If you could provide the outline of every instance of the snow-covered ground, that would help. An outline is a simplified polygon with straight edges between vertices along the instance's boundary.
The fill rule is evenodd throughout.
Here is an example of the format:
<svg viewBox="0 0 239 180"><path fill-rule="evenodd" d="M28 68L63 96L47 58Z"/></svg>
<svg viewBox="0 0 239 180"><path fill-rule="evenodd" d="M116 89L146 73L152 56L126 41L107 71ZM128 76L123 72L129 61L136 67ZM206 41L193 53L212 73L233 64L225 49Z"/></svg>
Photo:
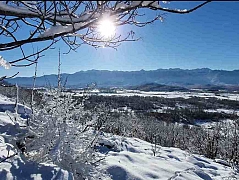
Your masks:
<svg viewBox="0 0 239 180"><path fill-rule="evenodd" d="M229 114L235 114L239 115L239 110L227 109L223 109L219 108L221 109L208 109L203 111L208 112L215 112Z"/></svg>
<svg viewBox="0 0 239 180"><path fill-rule="evenodd" d="M217 94L213 93L193 92L182 92L178 91L170 92L156 92L154 91L148 92L136 90L130 90L116 91L116 93L102 93L98 91L94 90L93 91L89 93L94 94L97 92L98 95L107 96L145 96L143 97L150 96L160 97L169 98L183 98L187 99L193 97L197 97L210 98L212 97L220 99L239 100L239 94L227 93L221 93ZM76 95L81 96L83 95L83 91L75 91L76 93Z"/></svg>
<svg viewBox="0 0 239 180"><path fill-rule="evenodd" d="M29 162L25 160L19 155L14 155L16 152L15 148L10 144L5 142L4 137L0 135L0 179L3 180L28 180L32 179L37 180L51 180L56 179L73 180L73 178L71 174L64 170L54 165L46 164L37 164L33 162ZM10 158L7 157L12 157Z"/></svg>
<svg viewBox="0 0 239 180"><path fill-rule="evenodd" d="M153 156L153 148L152 144L136 138L130 138L122 137L114 135L104 134L102 136L101 143L113 148L109 149L106 147L99 147L100 152L108 152L106 158L99 167L100 168L105 170L109 173L111 178L115 180L133 179L142 180L158 179L197 180L209 180L213 179L217 180L226 179L239 179L239 175L234 173L233 169L230 167L216 162L225 163L221 160L214 160L206 158L204 156L192 154L177 148L169 148L165 147L157 146L156 151L157 151L156 156Z"/></svg>
<svg viewBox="0 0 239 180"><path fill-rule="evenodd" d="M15 111L16 106L16 102L14 102L10 99L0 94L0 112L4 112L8 111L12 113L16 112ZM31 109L19 103L18 104L17 111L19 115L23 118L26 118L30 113L31 115Z"/></svg>
<svg viewBox="0 0 239 180"><path fill-rule="evenodd" d="M102 133L99 138L97 149L101 155L106 156L103 160L98 162L98 169L101 173L103 171L106 173L96 179L130 180L170 179L181 180L204 179L209 180L213 179L217 180L226 179L234 180L239 179L239 175L235 173L231 167L216 162L225 162L221 160L214 160L203 157L205 156L191 154L177 148L169 148L157 146L156 151L156 156L153 156L153 145L145 141L135 138L129 138L103 133ZM18 118L18 121L13 121L15 114L8 111L0 112L0 179L3 180L24 180L32 179L37 180L60 179L69 180L73 179L72 174L52 164L35 164L37 163L27 161L16 149L14 142L15 138L20 136L24 132L21 128L24 124L24 118ZM0 106L9 107L8 104L13 104L6 98L0 95Z"/></svg>

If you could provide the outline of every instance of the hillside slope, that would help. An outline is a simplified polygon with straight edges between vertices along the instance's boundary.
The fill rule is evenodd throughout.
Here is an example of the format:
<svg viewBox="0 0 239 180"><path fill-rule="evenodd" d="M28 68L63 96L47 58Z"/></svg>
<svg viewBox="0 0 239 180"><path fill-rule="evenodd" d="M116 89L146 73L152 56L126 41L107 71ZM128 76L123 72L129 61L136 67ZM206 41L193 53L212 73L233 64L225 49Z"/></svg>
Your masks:
<svg viewBox="0 0 239 180"><path fill-rule="evenodd" d="M190 180L194 179L196 180L227 179L234 180L239 179L239 175L236 171L236 169L231 167L225 162L221 160L212 160L200 155L191 154L185 151L175 148L157 146L156 148L151 144L145 141L135 138L128 138L105 133L101 133L99 137L96 149L99 154L104 157L102 160L97 163L99 172L105 172L95 179L130 180L171 179ZM0 107L5 110L0 113L0 180L10 180L14 179L19 180L26 180L30 179L39 180L57 179L71 180L73 179L72 174L52 164L39 164L27 161L16 149L16 145L15 142L16 138L22 137L26 131L24 127L26 119L19 117L14 122L14 116L20 116L23 112L19 110L18 115L11 112L13 106L7 106L14 104L9 99L3 96L0 96ZM154 157L153 150L157 150ZM9 112L6 107L10 107Z"/></svg>
<svg viewBox="0 0 239 180"><path fill-rule="evenodd" d="M100 146L99 148L100 152L105 153L107 152L107 155L105 159L99 167L100 169L104 169L110 175L109 179L118 180L130 180L134 179L141 180L151 180L160 179L165 180L169 179L186 180L208 180L235 179L233 180L239 179L239 174L236 174L234 170L230 167L222 164L227 164L223 160L217 159L215 160L209 159L203 156L189 153L185 151L175 148L157 146L156 151L156 156L153 156L153 152L154 146L151 144L142 140L135 138L129 138L112 135L108 134L104 134L101 138L100 143L107 146ZM108 147L113 147L110 149L106 148Z"/></svg>

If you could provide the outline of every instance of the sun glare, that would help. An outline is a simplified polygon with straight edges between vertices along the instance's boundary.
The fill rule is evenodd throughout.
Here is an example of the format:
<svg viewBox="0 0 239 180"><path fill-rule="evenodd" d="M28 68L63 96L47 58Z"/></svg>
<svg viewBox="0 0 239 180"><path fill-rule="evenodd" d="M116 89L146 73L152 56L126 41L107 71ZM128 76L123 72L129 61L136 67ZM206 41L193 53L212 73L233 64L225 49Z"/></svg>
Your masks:
<svg viewBox="0 0 239 180"><path fill-rule="evenodd" d="M115 33L116 28L113 22L109 19L104 19L100 21L98 27L98 29L101 34L104 38L108 38L112 37Z"/></svg>

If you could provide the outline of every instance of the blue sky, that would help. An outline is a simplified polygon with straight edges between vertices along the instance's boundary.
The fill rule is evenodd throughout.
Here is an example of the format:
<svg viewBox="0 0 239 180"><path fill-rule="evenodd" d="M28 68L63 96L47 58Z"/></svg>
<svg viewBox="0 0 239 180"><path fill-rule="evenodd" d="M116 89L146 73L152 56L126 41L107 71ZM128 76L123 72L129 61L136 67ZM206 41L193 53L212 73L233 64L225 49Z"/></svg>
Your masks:
<svg viewBox="0 0 239 180"><path fill-rule="evenodd" d="M168 13L164 22L158 21L143 28L127 27L118 28L117 32L119 33L133 29L138 37L142 37L142 39L136 42L125 42L116 50L108 48L95 49L87 45L81 46L77 51L77 53L73 52L67 55L62 55L62 72L69 73L73 73L77 71L94 69L105 70L139 70L143 69L148 70L153 70L161 68L180 68L184 69L205 68L231 70L239 69L239 2L212 2L196 11L186 15L172 14ZM53 74L57 73L58 47L61 47L62 52L68 48L59 42L55 50L49 50L40 60L38 67L38 76L46 74ZM34 67L22 68L13 68L9 70L4 70L1 66L0 75L10 75L18 71L20 72L19 76L32 76L34 73ZM188 8L201 2L171 2L169 6L175 6L183 8ZM6 60L11 60L19 55L13 51L7 52L0 52ZM145 18L151 17L156 13L148 10Z"/></svg>

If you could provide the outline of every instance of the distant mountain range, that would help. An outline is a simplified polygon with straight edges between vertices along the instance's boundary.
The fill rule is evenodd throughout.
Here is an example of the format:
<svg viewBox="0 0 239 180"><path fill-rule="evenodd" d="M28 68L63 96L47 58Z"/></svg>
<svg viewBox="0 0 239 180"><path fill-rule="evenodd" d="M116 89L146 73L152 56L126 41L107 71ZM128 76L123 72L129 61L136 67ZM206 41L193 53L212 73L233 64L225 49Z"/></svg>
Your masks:
<svg viewBox="0 0 239 180"><path fill-rule="evenodd" d="M212 70L207 68L187 70L176 68L172 69L161 69L145 71L146 70L134 71L119 71L97 70L80 71L73 74L60 74L64 82L67 78L66 87L75 88L80 88L85 87L89 84L96 83L98 87L122 87L137 86L152 83L171 86L178 86L188 88L201 88L205 87L214 88L235 87L239 87L239 70L228 71L224 70ZM36 87L50 86L57 86L57 75L52 75L46 75L36 78ZM33 83L33 77L18 77L6 80L10 83L17 83L21 86L27 87L31 87Z"/></svg>

